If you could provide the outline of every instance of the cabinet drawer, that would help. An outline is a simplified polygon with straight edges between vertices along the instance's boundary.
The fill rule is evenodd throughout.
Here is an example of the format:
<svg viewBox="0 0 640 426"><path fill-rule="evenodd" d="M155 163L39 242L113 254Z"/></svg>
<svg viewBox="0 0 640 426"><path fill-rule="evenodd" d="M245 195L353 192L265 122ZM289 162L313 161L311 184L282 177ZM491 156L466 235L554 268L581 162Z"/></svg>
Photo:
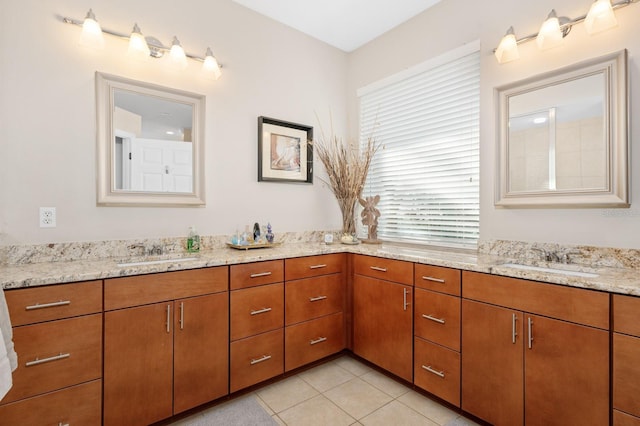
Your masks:
<svg viewBox="0 0 640 426"><path fill-rule="evenodd" d="M101 422L101 380L90 382L16 402L0 406L0 426L31 425L76 425L99 426Z"/></svg>
<svg viewBox="0 0 640 426"><path fill-rule="evenodd" d="M415 286L426 289L458 296L461 294L461 272L460 270L443 267L418 264L415 264Z"/></svg>
<svg viewBox="0 0 640 426"><path fill-rule="evenodd" d="M613 295L613 327L614 331L632 335L640 338L640 297L617 295Z"/></svg>
<svg viewBox="0 0 640 426"><path fill-rule="evenodd" d="M291 326L285 329L285 371L289 371L296 368L338 352L345 348L345 333L344 322L342 313L335 314Z"/></svg>
<svg viewBox="0 0 640 426"><path fill-rule="evenodd" d="M344 270L344 263L345 259L344 254L331 254L327 255L322 255L285 259L285 280L293 280L312 277L322 275L337 273Z"/></svg>
<svg viewBox="0 0 640 426"><path fill-rule="evenodd" d="M230 350L231 357L230 370L230 390L232 393L239 390L258 383L283 373L284 363L283 353L284 347L284 334L282 329L281 329L230 343Z"/></svg>
<svg viewBox="0 0 640 426"><path fill-rule="evenodd" d="M85 316L13 328L13 338L19 362L18 367L13 375L13 387L2 401L4 403L47 392L101 377L102 363L102 314Z"/></svg>
<svg viewBox="0 0 640 426"><path fill-rule="evenodd" d="M17 326L95 313L102 311L102 281L82 282L4 291L9 310L12 325Z"/></svg>
<svg viewBox="0 0 640 426"><path fill-rule="evenodd" d="M283 327L284 321L284 284L282 283L232 291L230 295L231 329L231 340L237 340L257 334Z"/></svg>
<svg viewBox="0 0 640 426"><path fill-rule="evenodd" d="M617 410L613 410L613 426L640 426L640 417L631 416L631 415L621 412Z"/></svg>
<svg viewBox="0 0 640 426"><path fill-rule="evenodd" d="M342 273L323 276L292 281L286 283L285 292L285 314L286 324L289 325L316 318L330 314L339 312L343 310L344 290Z"/></svg>
<svg viewBox="0 0 640 426"><path fill-rule="evenodd" d="M461 308L461 299L457 297L421 289L415 289L415 317L414 322L415 326L414 335L439 344L460 352L460 330Z"/></svg>
<svg viewBox="0 0 640 426"><path fill-rule="evenodd" d="M609 329L609 294L607 293L513 278L497 276L467 271L463 271L462 277L462 297L506 307L603 329Z"/></svg>
<svg viewBox="0 0 640 426"><path fill-rule="evenodd" d="M623 411L640 417L640 338L614 333L613 336L613 407Z"/></svg>
<svg viewBox="0 0 640 426"><path fill-rule="evenodd" d="M416 337L415 339L414 374L414 384L419 387L460 408L460 355L459 353Z"/></svg>
<svg viewBox="0 0 640 426"><path fill-rule="evenodd" d="M234 265L230 266L230 289L232 290L256 286L273 283L282 282L284 279L284 262L281 260L268 261Z"/></svg>
<svg viewBox="0 0 640 426"><path fill-rule="evenodd" d="M105 310L111 310L197 296L225 291L228 287L228 266L215 267L137 276L118 278L105 280L104 299Z"/></svg>
<svg viewBox="0 0 640 426"><path fill-rule="evenodd" d="M357 274L408 285L413 285L414 274L413 263L409 262L369 256L357 255L354 258L354 273Z"/></svg>

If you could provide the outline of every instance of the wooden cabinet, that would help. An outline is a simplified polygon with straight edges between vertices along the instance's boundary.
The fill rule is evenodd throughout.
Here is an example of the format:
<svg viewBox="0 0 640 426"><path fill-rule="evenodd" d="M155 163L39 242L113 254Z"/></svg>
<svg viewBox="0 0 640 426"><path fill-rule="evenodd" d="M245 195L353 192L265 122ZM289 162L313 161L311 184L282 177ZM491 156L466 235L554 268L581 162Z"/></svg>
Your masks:
<svg viewBox="0 0 640 426"><path fill-rule="evenodd" d="M234 265L230 269L230 308L231 312L230 377L230 391L234 392L284 373L284 262L280 260Z"/></svg>
<svg viewBox="0 0 640 426"><path fill-rule="evenodd" d="M414 384L456 406L460 406L460 332L461 311L460 286L460 271L448 268L416 264L415 268L414 327Z"/></svg>
<svg viewBox="0 0 640 426"><path fill-rule="evenodd" d="M613 295L613 390L614 426L631 425L640 426L640 297Z"/></svg>
<svg viewBox="0 0 640 426"><path fill-rule="evenodd" d="M0 403L0 425L60 423L69 423L73 420L83 424L100 424L101 411L102 341L102 280L81 283L12 290L5 293L13 325L13 339L18 358L18 367L13 374L13 387Z"/></svg>
<svg viewBox="0 0 640 426"><path fill-rule="evenodd" d="M105 305L109 309L104 315L104 425L126 425L149 424L223 396L228 393L228 274L227 266L194 270L105 280Z"/></svg>
<svg viewBox="0 0 640 426"><path fill-rule="evenodd" d="M608 424L609 420L609 294L464 271L462 285L462 406L464 410L495 425Z"/></svg>
<svg viewBox="0 0 640 426"><path fill-rule="evenodd" d="M413 381L413 263L359 255L355 255L353 261L355 274L353 284L353 349L354 353L407 381Z"/></svg>
<svg viewBox="0 0 640 426"><path fill-rule="evenodd" d="M345 320L343 315L346 289L344 277L346 254L332 254L288 259L285 260L285 324L285 371L289 371L340 351L345 348Z"/></svg>

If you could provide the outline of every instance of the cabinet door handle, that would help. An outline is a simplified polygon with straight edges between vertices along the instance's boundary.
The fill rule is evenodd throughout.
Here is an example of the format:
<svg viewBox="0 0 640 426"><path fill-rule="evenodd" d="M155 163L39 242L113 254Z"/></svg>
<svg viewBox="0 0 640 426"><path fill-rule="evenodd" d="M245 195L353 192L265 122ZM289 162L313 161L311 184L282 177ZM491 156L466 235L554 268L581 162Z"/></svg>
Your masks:
<svg viewBox="0 0 640 426"><path fill-rule="evenodd" d="M430 315L424 314L422 314L422 317L429 320L433 321L440 324L445 324L445 319L442 319L434 317Z"/></svg>
<svg viewBox="0 0 640 426"><path fill-rule="evenodd" d="M167 305L167 309L166 324L166 329L167 333L170 333L170 329L171 311L171 305Z"/></svg>
<svg viewBox="0 0 640 426"><path fill-rule="evenodd" d="M445 377L444 371L438 371L429 366L422 365L421 367L427 371L442 378L446 378Z"/></svg>
<svg viewBox="0 0 640 426"><path fill-rule="evenodd" d="M272 358L272 356L270 355L263 355L263 356L257 359L251 359L250 364L250 365L254 365L268 360Z"/></svg>
<svg viewBox="0 0 640 426"><path fill-rule="evenodd" d="M514 312L514 314L512 314L512 343L514 344L516 343L517 331L516 325L517 323L517 316Z"/></svg>
<svg viewBox="0 0 640 426"><path fill-rule="evenodd" d="M308 267L311 269L318 269L327 267L327 265L325 264L318 264L316 265L312 265Z"/></svg>
<svg viewBox="0 0 640 426"><path fill-rule="evenodd" d="M269 276L273 273L271 272L263 272L261 273L255 273L250 275L250 278L256 278L260 277Z"/></svg>
<svg viewBox="0 0 640 426"><path fill-rule="evenodd" d="M370 266L370 269L381 272L387 272L387 268L385 268L374 266Z"/></svg>
<svg viewBox="0 0 640 426"><path fill-rule="evenodd" d="M310 302L314 302L323 300L327 299L327 296L319 296L315 297L310 297L309 300Z"/></svg>
<svg viewBox="0 0 640 426"><path fill-rule="evenodd" d="M422 276L422 279L425 280L440 283L445 283L445 280L443 279L427 276Z"/></svg>
<svg viewBox="0 0 640 426"><path fill-rule="evenodd" d="M70 425L69 423L65 423L59 422L58 426L70 426Z"/></svg>
<svg viewBox="0 0 640 426"><path fill-rule="evenodd" d="M325 341L328 339L325 337L319 337L318 339L312 340L310 341L310 345L314 345Z"/></svg>
<svg viewBox="0 0 640 426"><path fill-rule="evenodd" d="M273 309L269 307L265 308L259 309L258 310L254 310L250 312L250 315L256 315L264 313L269 312Z"/></svg>
<svg viewBox="0 0 640 426"><path fill-rule="evenodd" d="M403 310L405 311L407 310L407 306L409 305L407 297L409 292L409 291L407 288L403 288Z"/></svg>
<svg viewBox="0 0 640 426"><path fill-rule="evenodd" d="M533 336L532 333L533 321L531 317L529 317L528 320L528 348L531 349L532 349Z"/></svg>
<svg viewBox="0 0 640 426"><path fill-rule="evenodd" d="M32 310L42 309L46 308L63 306L70 305L71 301L67 300L60 300L62 301L47 303L41 304L37 303L34 305L27 306L26 305L25 310L29 311Z"/></svg>
<svg viewBox="0 0 640 426"><path fill-rule="evenodd" d="M180 329L183 330L184 328L184 302L181 302L180 305L180 317L179 321L180 325Z"/></svg>
<svg viewBox="0 0 640 426"><path fill-rule="evenodd" d="M27 367L33 366L45 363L59 360L64 359L70 357L70 353L59 353L61 354L50 357L41 359L37 358L35 360L26 362L25 365Z"/></svg>

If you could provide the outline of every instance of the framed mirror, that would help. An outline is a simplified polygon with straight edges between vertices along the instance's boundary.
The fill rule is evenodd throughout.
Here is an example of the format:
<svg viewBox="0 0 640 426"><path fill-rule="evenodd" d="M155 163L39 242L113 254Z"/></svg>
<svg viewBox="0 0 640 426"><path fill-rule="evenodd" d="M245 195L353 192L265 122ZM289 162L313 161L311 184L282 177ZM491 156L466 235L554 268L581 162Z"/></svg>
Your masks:
<svg viewBox="0 0 640 426"><path fill-rule="evenodd" d="M204 124L205 96L97 72L96 77L97 125L97 201L98 205L188 206L204 205Z"/></svg>
<svg viewBox="0 0 640 426"><path fill-rule="evenodd" d="M498 174L495 205L506 207L629 207L627 54L625 50L497 88L495 94L497 115L498 153Z"/></svg>

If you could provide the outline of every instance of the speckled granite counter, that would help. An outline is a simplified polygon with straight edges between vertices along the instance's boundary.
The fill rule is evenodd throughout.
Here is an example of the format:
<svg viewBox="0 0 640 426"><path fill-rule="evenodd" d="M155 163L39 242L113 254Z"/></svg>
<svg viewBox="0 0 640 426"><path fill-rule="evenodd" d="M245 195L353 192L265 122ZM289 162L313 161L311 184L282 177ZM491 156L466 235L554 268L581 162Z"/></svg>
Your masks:
<svg viewBox="0 0 640 426"><path fill-rule="evenodd" d="M607 267L587 268L576 265L545 264L527 259L523 260L466 251L443 250L414 248L384 244L380 245L372 245L362 244L354 246L338 244L293 242L270 248L250 250L236 250L229 248L219 248L202 252L195 255L174 253L163 256L148 257L143 260L167 260L182 257L196 257L192 260L178 260L162 263L120 267L117 263L132 262L144 259L139 258L109 258L101 260L85 260L16 264L0 267L0 285L6 289L137 275L260 261L332 253L349 252L479 272L559 284L576 287L640 296L640 270L633 268L617 268ZM560 269L579 271L587 270L596 274L596 277L582 277L542 271L516 269L500 265L515 261L544 267L548 266Z"/></svg>

